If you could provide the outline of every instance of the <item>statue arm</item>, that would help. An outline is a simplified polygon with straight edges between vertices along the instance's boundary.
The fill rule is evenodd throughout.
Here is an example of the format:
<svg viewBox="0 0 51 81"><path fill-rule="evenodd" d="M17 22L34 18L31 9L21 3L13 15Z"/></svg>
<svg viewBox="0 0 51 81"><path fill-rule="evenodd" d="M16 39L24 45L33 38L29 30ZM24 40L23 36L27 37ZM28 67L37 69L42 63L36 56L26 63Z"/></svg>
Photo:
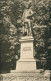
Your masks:
<svg viewBox="0 0 51 81"><path fill-rule="evenodd" d="M25 16L24 11L21 19L22 22L24 22L24 14Z"/></svg>

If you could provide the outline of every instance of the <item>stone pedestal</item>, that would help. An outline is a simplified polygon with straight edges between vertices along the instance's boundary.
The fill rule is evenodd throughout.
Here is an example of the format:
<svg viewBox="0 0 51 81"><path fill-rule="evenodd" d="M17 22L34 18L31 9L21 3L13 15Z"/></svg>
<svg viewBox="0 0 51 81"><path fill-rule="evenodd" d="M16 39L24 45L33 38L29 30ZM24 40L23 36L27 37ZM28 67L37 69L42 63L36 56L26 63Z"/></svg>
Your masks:
<svg viewBox="0 0 51 81"><path fill-rule="evenodd" d="M34 72L32 71L36 70L36 62L34 58L34 54L33 41L34 40L32 36L26 36L24 37L23 37L19 40L21 45L20 52L20 59L17 61L16 66L16 71L19 72Z"/></svg>

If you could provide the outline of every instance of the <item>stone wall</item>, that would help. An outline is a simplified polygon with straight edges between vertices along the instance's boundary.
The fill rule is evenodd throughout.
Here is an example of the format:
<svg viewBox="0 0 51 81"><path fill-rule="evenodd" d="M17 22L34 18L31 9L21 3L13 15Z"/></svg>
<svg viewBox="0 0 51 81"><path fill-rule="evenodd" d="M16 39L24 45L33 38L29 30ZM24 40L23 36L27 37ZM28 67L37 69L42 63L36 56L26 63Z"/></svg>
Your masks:
<svg viewBox="0 0 51 81"><path fill-rule="evenodd" d="M24 72L26 73L14 73L2 74L1 75L0 81L50 81L50 72L51 71L47 70L43 72L35 71L37 72L28 73Z"/></svg>

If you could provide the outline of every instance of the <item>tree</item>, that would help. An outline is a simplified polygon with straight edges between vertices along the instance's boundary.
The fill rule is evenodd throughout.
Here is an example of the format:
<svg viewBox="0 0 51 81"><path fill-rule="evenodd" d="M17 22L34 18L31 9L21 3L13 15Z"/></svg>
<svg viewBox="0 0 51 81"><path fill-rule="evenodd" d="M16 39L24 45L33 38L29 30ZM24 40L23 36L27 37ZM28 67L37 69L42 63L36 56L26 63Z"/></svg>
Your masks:
<svg viewBox="0 0 51 81"><path fill-rule="evenodd" d="M46 68L49 69L49 67L47 67L48 66L47 63L49 59L51 58L51 55L50 54L51 51L50 50L51 48L50 49L47 48L51 47L50 41L49 41L51 39L51 37L50 37L50 24L49 23L50 23L50 15L49 15L49 0L46 1L46 0L41 0L41 1L39 0L36 1L36 0L33 0L33 3L32 3L32 9L34 13L34 16L33 16L33 27L32 28L33 30L32 31L33 31L33 35L35 40L35 50L36 50L37 54L36 54L36 58L40 59L42 61L41 63L44 69L46 69ZM50 52L49 52L50 51ZM51 61L51 60L50 61ZM47 65L47 66L46 65Z"/></svg>

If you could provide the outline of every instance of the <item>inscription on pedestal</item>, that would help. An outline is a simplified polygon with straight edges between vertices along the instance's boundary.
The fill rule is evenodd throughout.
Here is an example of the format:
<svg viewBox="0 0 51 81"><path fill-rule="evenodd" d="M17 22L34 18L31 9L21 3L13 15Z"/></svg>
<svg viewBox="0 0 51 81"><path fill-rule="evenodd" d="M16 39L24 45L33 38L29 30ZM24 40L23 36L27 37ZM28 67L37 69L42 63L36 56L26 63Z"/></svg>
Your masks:
<svg viewBox="0 0 51 81"><path fill-rule="evenodd" d="M24 46L23 51L31 51L31 47L25 47Z"/></svg>
<svg viewBox="0 0 51 81"><path fill-rule="evenodd" d="M28 41L21 43L21 57L19 58L30 58L28 59L33 58L33 42L29 41L31 42L26 42Z"/></svg>

